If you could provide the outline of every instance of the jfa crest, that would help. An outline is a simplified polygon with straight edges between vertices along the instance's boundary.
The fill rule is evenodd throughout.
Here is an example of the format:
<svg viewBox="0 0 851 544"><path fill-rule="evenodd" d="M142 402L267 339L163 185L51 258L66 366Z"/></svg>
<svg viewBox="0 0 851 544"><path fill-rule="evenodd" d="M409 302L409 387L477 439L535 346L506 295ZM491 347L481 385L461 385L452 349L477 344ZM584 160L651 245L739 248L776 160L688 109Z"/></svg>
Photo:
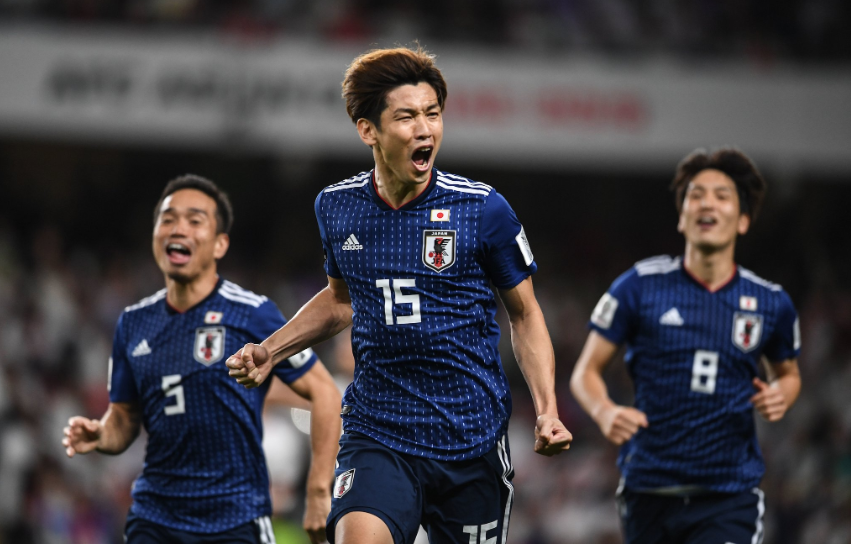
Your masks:
<svg viewBox="0 0 851 544"><path fill-rule="evenodd" d="M746 353L751 351L756 348L759 344L763 327L763 317L757 314L738 312L734 316L732 339L733 343L741 350Z"/></svg>
<svg viewBox="0 0 851 544"><path fill-rule="evenodd" d="M224 353L225 331L225 327L201 327L196 329L196 337L194 347L194 356L195 360L207 366L217 362L222 359Z"/></svg>
<svg viewBox="0 0 851 544"><path fill-rule="evenodd" d="M355 472L354 468L341 473L335 480L333 497L339 499L351 489Z"/></svg>
<svg viewBox="0 0 851 544"><path fill-rule="evenodd" d="M425 230L423 234L423 246L422 259L424 264L429 268L437 272L440 272L450 267L455 263L456 253L456 230Z"/></svg>

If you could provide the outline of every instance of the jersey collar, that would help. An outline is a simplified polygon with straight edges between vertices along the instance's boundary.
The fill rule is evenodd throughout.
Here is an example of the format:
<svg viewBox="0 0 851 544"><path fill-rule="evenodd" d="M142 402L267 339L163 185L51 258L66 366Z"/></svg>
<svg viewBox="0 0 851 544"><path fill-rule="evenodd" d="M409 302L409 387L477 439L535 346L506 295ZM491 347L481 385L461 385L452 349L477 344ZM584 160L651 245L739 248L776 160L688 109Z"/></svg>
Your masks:
<svg viewBox="0 0 851 544"><path fill-rule="evenodd" d="M224 280L220 275L214 288L206 297L193 306L182 312L174 308L168 303L167 296L163 298L165 308L168 315L180 315L188 313L197 308L204 305L217 294Z"/></svg>
<svg viewBox="0 0 851 544"><path fill-rule="evenodd" d="M369 191L375 203L383 210L391 211L412 209L421 203L432 191L436 183L437 175L436 169L432 167L431 175L427 186L418 196L396 209L384 200L377 191L375 180L375 168L370 173Z"/></svg>
<svg viewBox="0 0 851 544"><path fill-rule="evenodd" d="M734 263L733 268L733 272L729 278L722 284L714 290L710 289L706 283L696 277L687 269L683 257L680 267L684 275L691 281L709 293L716 293L721 291L734 283L739 278L739 272L738 265Z"/></svg>

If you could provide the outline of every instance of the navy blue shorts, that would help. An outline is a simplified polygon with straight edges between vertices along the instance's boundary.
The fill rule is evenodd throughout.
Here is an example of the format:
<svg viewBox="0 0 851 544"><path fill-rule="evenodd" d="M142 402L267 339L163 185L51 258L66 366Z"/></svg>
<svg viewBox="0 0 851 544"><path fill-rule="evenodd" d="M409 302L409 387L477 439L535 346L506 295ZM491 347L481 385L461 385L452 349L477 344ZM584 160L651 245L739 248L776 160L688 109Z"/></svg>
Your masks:
<svg viewBox="0 0 851 544"><path fill-rule="evenodd" d="M142 519L130 512L125 527L125 544L275 544L275 538L269 516L262 517L224 532L208 534L189 532L174 529Z"/></svg>
<svg viewBox="0 0 851 544"><path fill-rule="evenodd" d="M480 457L464 461L440 461L397 452L362 434L346 433L341 437L331 509L326 528L329 542L333 544L336 524L341 517L352 511L368 512L382 519L389 529L396 544L412 544L421 524L427 532L430 544L505 543L513 497L513 471L507 439L504 435L492 450Z"/></svg>
<svg viewBox="0 0 851 544"><path fill-rule="evenodd" d="M764 534L763 520L764 506L764 496L762 491L757 488L739 493L712 493L688 496L672 496L624 491L618 497L626 544L761 544Z"/></svg>

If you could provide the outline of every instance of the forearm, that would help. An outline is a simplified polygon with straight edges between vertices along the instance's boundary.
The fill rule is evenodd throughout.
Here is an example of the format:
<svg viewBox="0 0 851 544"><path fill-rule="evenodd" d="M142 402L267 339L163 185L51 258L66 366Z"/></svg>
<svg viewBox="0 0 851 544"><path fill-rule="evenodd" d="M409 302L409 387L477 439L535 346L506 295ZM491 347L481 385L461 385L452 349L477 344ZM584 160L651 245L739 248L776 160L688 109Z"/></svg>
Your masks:
<svg viewBox="0 0 851 544"><path fill-rule="evenodd" d="M119 405L111 404L107 411L101 419L102 431L95 450L105 454L116 455L121 453L128 448L139 434L141 426L141 411L130 405L123 404Z"/></svg>
<svg viewBox="0 0 851 544"><path fill-rule="evenodd" d="M511 336L514 355L530 390L536 410L536 415L558 415L557 403L554 385L555 381L555 364L552 344L543 315L538 307L534 307L524 314L511 319Z"/></svg>
<svg viewBox="0 0 851 544"><path fill-rule="evenodd" d="M786 409L788 410L796 401L799 395L801 387L801 382L800 375L796 373L779 376L771 382L771 387L778 387L783 393L786 403Z"/></svg>
<svg viewBox="0 0 851 544"><path fill-rule="evenodd" d="M609 396L607 387L600 373L583 365L581 361L577 363L577 367L571 379L571 390L576 400L580 405L591 417L595 422L600 423L600 416L607 408L611 408L615 405Z"/></svg>
<svg viewBox="0 0 851 544"><path fill-rule="evenodd" d="M261 343L269 352L275 364L334 336L351 324L352 312L350 303L338 300L327 286L301 308L297 314L283 327Z"/></svg>
<svg viewBox="0 0 851 544"><path fill-rule="evenodd" d="M340 416L341 398L336 386L320 391L322 398L311 402L311 438L312 458L306 484L306 489L308 494L330 495L330 491L334 477L335 462L341 433L341 421Z"/></svg>

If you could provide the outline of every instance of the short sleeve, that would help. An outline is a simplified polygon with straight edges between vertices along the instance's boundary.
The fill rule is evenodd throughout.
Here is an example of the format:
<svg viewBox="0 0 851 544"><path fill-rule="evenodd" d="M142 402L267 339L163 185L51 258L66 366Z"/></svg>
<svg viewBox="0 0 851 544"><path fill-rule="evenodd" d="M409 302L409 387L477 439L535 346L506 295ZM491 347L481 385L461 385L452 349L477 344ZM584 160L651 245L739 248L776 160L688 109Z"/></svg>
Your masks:
<svg viewBox="0 0 851 544"><path fill-rule="evenodd" d="M789 296L785 291L781 291L779 299L777 323L771 336L766 343L764 354L770 362L780 362L790 359L795 359L800 355L801 341L799 317Z"/></svg>
<svg viewBox="0 0 851 544"><path fill-rule="evenodd" d="M495 286L500 289L511 289L538 270L535 261L524 230L515 213L503 196L492 190L487 198L483 214L481 232L481 240L486 272Z"/></svg>
<svg viewBox="0 0 851 544"><path fill-rule="evenodd" d="M254 313L250 333L254 338L254 343L259 343L285 325L287 321L274 303L267 299ZM272 372L288 384L298 379L314 365L318 359L313 350L309 348L276 365Z"/></svg>
<svg viewBox="0 0 851 544"><path fill-rule="evenodd" d="M126 341L124 337L123 324L126 315L122 315L119 319L114 336L113 342L112 355L109 360L108 387L110 402L132 403L140 399L134 375L127 356Z"/></svg>
<svg viewBox="0 0 851 544"><path fill-rule="evenodd" d="M322 215L321 206L322 199L325 194L325 191L319 193L315 201L315 213L318 226L325 259L324 266L325 271L328 276L339 279L343 277L339 269L336 262L333 251L328 241L324 220Z"/></svg>
<svg viewBox="0 0 851 544"><path fill-rule="evenodd" d="M606 293L602 296L592 313L588 326L616 345L629 341L637 327L640 303L640 277L636 270L632 268L617 278Z"/></svg>

